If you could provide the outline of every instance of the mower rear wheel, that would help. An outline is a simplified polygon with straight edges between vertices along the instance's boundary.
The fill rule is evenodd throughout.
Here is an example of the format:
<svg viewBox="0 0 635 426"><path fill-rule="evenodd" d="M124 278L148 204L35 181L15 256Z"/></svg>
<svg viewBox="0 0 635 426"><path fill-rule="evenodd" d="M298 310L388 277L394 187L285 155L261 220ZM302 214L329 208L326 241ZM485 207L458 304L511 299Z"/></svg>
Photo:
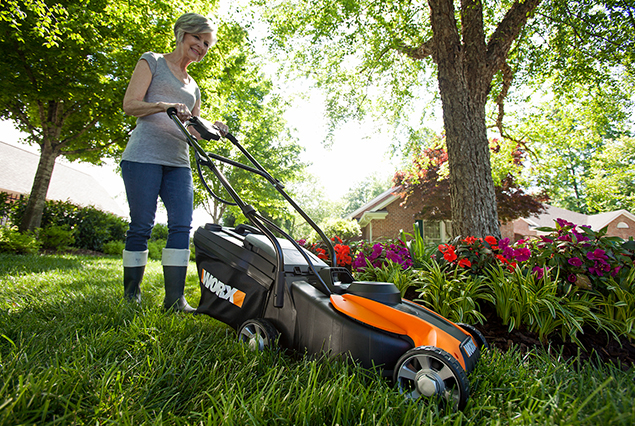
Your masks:
<svg viewBox="0 0 635 426"><path fill-rule="evenodd" d="M464 409L469 396L469 384L466 373L457 360L444 350L433 346L423 346L408 350L398 361L394 371L393 378L400 392L410 399L418 399L422 397L439 397L447 403L451 404L455 409Z"/></svg>
<svg viewBox="0 0 635 426"><path fill-rule="evenodd" d="M471 334L476 344L479 349L489 349L489 346L483 334L475 327L471 325L467 324L460 323L456 325L458 325L466 331Z"/></svg>
<svg viewBox="0 0 635 426"><path fill-rule="evenodd" d="M272 348L276 346L279 333L273 325L267 319L251 319L244 322L239 329L238 334L238 340L247 344L252 351L263 351L268 348Z"/></svg>

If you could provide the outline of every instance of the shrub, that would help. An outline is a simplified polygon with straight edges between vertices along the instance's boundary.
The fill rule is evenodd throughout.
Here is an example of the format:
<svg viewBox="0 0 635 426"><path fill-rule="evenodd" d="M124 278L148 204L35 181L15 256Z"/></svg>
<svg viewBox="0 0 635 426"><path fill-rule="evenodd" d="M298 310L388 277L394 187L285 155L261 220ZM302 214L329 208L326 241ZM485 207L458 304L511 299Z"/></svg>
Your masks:
<svg viewBox="0 0 635 426"><path fill-rule="evenodd" d="M148 257L151 259L158 260L162 260L162 251L166 244L166 240L159 239L157 240L152 240L148 242L148 252L149 250Z"/></svg>
<svg viewBox="0 0 635 426"><path fill-rule="evenodd" d="M105 243L103 247L103 252L104 254L121 256L125 247L125 242L121 241L110 241L106 243Z"/></svg>
<svg viewBox="0 0 635 426"><path fill-rule="evenodd" d="M168 228L166 224L158 223L153 226L150 240L154 241L159 240L167 240L168 236Z"/></svg>
<svg viewBox="0 0 635 426"><path fill-rule="evenodd" d="M538 228L539 231L551 233L547 235L528 239L519 243L527 248L533 254L529 259L527 266L540 276L544 273L559 274L562 279L563 292L572 285L587 289L594 289L606 295L608 294L607 287L613 278L618 281L626 279L633 266L635 242L626 242L618 237L606 237L606 228L596 233L587 226L579 226L561 219L557 219L555 228Z"/></svg>
<svg viewBox="0 0 635 426"><path fill-rule="evenodd" d="M326 236L330 238L337 236L344 241L348 241L361 236L361 229L357 221L348 219L338 218L328 218L321 225L321 227Z"/></svg>
<svg viewBox="0 0 635 426"><path fill-rule="evenodd" d="M67 225L74 230L75 241L73 247L97 251L102 251L105 243L109 241L123 241L128 227L128 221L113 214L101 211L93 207L83 207L67 202L55 201L47 201L43 213L41 226L45 229L54 226L62 226ZM28 199L24 198L13 203L9 216L12 223L16 224L20 223L24 213Z"/></svg>
<svg viewBox="0 0 635 426"><path fill-rule="evenodd" d="M4 252L22 254L33 254L37 253L40 247L40 243L33 233L21 233L17 230L17 226L12 228L4 226L0 226L0 252Z"/></svg>
<svg viewBox="0 0 635 426"><path fill-rule="evenodd" d="M74 230L67 224L59 226L53 225L41 230L38 234L38 238L41 242L42 248L50 250L61 251L65 251L75 243Z"/></svg>

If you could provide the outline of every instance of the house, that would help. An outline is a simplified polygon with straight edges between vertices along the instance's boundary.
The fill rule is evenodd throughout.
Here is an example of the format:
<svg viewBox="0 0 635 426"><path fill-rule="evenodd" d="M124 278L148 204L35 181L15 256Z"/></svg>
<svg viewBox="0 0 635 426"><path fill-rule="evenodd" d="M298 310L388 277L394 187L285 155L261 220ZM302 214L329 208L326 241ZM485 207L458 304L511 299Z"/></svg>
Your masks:
<svg viewBox="0 0 635 426"><path fill-rule="evenodd" d="M93 177L64 164L56 163L52 176L47 196L47 200L69 201L75 204L83 206L92 206L100 210L113 213L123 218L126 214L119 205ZM30 193L39 160L40 155L0 141L0 192L5 192L18 199Z"/></svg>
<svg viewBox="0 0 635 426"><path fill-rule="evenodd" d="M635 215L625 210L619 210L591 215L587 215L545 204L546 210L545 212L536 217L520 218L501 228L502 237L507 237L514 241L531 236L548 234L548 232L537 231L536 228L545 227L554 228L556 219L563 219L578 225L588 225L592 230L597 231L607 227L607 236L615 236L626 240L630 238L635 238Z"/></svg>
<svg viewBox="0 0 635 426"><path fill-rule="evenodd" d="M347 216L350 219L357 220L362 230L362 238L368 241L372 241L382 238L400 238L402 230L407 233L413 234L413 224L418 223L422 236L431 243L438 243L445 242L452 238L451 221L425 221L417 218L422 205L402 206L402 200L397 194L400 188L394 186ZM542 233L535 228L546 227L554 228L556 219L561 218L577 225L587 225L596 231L608 226L607 235L620 237L624 239L631 237L635 238L635 215L625 210L621 210L593 215L586 215L548 205L546 211L536 217L523 218L501 225L501 235L513 241Z"/></svg>

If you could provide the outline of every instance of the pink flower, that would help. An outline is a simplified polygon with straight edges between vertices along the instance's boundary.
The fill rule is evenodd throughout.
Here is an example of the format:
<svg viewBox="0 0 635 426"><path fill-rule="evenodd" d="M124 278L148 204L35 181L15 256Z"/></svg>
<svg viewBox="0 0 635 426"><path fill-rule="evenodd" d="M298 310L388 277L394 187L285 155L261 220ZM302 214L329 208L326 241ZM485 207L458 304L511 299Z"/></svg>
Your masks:
<svg viewBox="0 0 635 426"><path fill-rule="evenodd" d="M581 267L583 264L582 260L577 257L573 257L569 259L568 258L568 263L573 266L576 267Z"/></svg>

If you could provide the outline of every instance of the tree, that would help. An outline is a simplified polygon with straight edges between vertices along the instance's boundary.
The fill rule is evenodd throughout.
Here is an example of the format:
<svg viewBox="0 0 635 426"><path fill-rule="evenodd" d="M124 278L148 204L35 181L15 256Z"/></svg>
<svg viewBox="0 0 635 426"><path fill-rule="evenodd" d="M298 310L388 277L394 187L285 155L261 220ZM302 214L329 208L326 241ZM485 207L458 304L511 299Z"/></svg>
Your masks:
<svg viewBox="0 0 635 426"><path fill-rule="evenodd" d="M562 95L530 109L528 113L516 117L518 124L509 132L514 137L522 140L533 152L530 163L534 185L544 190L554 205L585 214L607 211L616 208L629 208L628 200L633 188L628 182L633 159L629 147L630 122L628 112L628 97L623 93L608 90L590 91L577 85L570 85L569 95Z"/></svg>
<svg viewBox="0 0 635 426"><path fill-rule="evenodd" d="M411 167L407 170L396 172L393 181L396 186L400 187L398 194L404 199L403 204L421 206L417 218L434 221L446 221L451 219L452 213L450 202L450 185L448 177L448 156L445 148L442 144L438 143L428 148L422 149L419 154L413 155ZM491 150L497 166L496 173L492 178L495 183L495 190L498 212L498 216L502 222L509 222L521 217L526 217L538 214L544 210L543 203L548 200L544 193L536 194L528 194L518 184L516 175L520 175L524 154L520 148L515 145L510 151L509 144L502 145L495 139L491 143Z"/></svg>
<svg viewBox="0 0 635 426"><path fill-rule="evenodd" d="M40 226L41 214L56 158L63 155L69 159L99 163L104 156L119 156L136 119L124 116L121 105L129 78L139 57L146 51L169 52L174 46L173 23L186 10L208 15L217 2L152 1L144 0L105 2L101 0L44 2L40 0L30 0L22 4L11 1L3 5L0 15L0 53L4 57L0 67L3 77L0 84L0 117L14 120L20 129L30 134L28 142L41 146L40 162L21 229L32 229ZM281 117L285 106L271 94L271 83L263 77L252 59L253 55L244 29L230 22L219 24L219 41L208 53L204 61L193 65L187 70L198 83L202 94L202 115L215 120L221 118L229 125L236 136L248 138L249 146L267 156L268 165L287 170L281 178L292 178L290 170L301 172L301 167L292 168L289 164L296 158L299 147L290 142ZM247 183L243 175L239 186L256 193L264 189ZM210 150L219 148L210 144Z"/></svg>
<svg viewBox="0 0 635 426"><path fill-rule="evenodd" d="M568 2L564 0L545 1L536 24L544 38L535 37L537 28L526 27L542 0L522 0L486 3L472 0L430 0L426 3L407 1L332 0L282 0L273 2L261 0L260 4L272 30L272 47L285 53L322 87L330 88L327 104L331 118L338 119L360 116L368 111L368 100L379 95L368 87L380 89L387 107L383 116L390 117L391 111L396 120L416 96L417 89L435 69L447 141L452 216L460 234L499 235L494 186L491 176L486 118L486 106L489 96L497 101L502 121L503 103L516 72L527 81L530 76L538 76L537 64L549 62L551 71L559 70L567 76L583 73L582 68L599 70L599 63L610 60L614 64L628 60L629 54L610 57L609 52L619 49L632 51L630 37L621 35L613 42L593 43L611 33L605 30L619 20L621 30L632 36L632 5L616 2ZM551 56L551 50L576 56L576 67L565 59ZM603 53L585 61L578 52L586 50ZM558 44L553 48L551 35L557 35Z"/></svg>
<svg viewBox="0 0 635 426"><path fill-rule="evenodd" d="M377 173L375 173L368 176L349 189L342 199L344 203L344 209L342 212L342 217L353 212L367 203L390 188L391 184L390 180L385 178L380 177Z"/></svg>
<svg viewBox="0 0 635 426"><path fill-rule="evenodd" d="M151 2L147 0L107 2L97 0L81 1L72 0L54 1L31 0L21 4L12 1L3 3L0 24L0 54L3 59L0 65L0 118L13 120L19 129L29 135L28 142L40 146L40 159L24 217L20 225L20 230L30 230L39 227L50 180L57 157L64 156L71 160L80 160L98 164L103 156L116 155L125 144L134 120L124 116L121 105L128 79L138 58L143 51L154 49L164 51L169 47L172 24L178 15L177 3L170 1Z"/></svg>

